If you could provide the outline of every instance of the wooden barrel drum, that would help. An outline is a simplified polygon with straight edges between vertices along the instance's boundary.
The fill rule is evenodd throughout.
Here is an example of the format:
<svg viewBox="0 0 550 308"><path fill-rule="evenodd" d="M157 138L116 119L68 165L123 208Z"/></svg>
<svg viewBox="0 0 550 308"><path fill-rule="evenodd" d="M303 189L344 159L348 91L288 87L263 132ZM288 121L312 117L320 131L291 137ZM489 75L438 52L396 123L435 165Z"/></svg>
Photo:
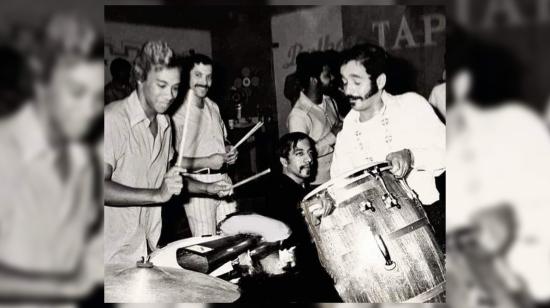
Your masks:
<svg viewBox="0 0 550 308"><path fill-rule="evenodd" d="M417 197L404 180L398 180L389 171L390 167L388 163L378 163L356 169L326 183L307 195L301 204L309 230L315 242L321 262L335 282L335 287L345 302L394 303L414 303L445 302L445 272L444 257L434 238L433 230ZM330 202L334 207L332 213L318 221L310 214L310 208L323 202Z"/></svg>

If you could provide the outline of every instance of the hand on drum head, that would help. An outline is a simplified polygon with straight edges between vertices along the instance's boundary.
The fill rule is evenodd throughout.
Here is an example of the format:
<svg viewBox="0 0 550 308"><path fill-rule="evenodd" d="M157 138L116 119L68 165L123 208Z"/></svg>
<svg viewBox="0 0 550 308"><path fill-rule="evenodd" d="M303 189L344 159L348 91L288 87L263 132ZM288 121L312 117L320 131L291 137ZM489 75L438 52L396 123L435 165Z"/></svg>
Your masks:
<svg viewBox="0 0 550 308"><path fill-rule="evenodd" d="M391 165L390 171L398 178L402 178L406 176L410 170L412 165L412 156L410 150L404 149L399 151L390 153L387 155L386 159Z"/></svg>
<svg viewBox="0 0 550 308"><path fill-rule="evenodd" d="M329 202L324 199L319 199L320 203L315 203L309 206L308 209L310 213L313 217L315 219L315 223L316 225L320 224L320 221L322 217L326 217L327 216L331 213L334 208L333 203Z"/></svg>

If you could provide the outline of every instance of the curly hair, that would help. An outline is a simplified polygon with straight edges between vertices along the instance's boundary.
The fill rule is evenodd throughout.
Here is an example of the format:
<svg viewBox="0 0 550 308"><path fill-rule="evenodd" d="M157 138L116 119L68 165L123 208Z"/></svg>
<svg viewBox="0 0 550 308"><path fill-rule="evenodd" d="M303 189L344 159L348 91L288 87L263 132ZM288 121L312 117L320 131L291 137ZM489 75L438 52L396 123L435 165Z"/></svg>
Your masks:
<svg viewBox="0 0 550 308"><path fill-rule="evenodd" d="M131 78L133 85L138 81L145 81L148 73L153 69L158 70L165 68L179 68L181 63L177 60L178 58L165 41L147 41L142 47L139 53L134 60Z"/></svg>

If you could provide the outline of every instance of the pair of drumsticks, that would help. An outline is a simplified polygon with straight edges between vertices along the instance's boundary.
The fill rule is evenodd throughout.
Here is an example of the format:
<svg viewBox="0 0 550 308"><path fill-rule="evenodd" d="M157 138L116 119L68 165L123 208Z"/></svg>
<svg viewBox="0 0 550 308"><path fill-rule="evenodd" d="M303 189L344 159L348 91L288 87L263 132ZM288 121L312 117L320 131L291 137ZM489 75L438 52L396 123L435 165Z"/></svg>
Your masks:
<svg viewBox="0 0 550 308"><path fill-rule="evenodd" d="M183 136L179 146L178 157L176 164L176 166L181 166L183 158L183 152L186 139L186 134L188 126L188 121L187 117L190 111L189 109L191 104L188 104L187 107L186 114L183 131ZM236 143L232 150L236 150L238 146L239 146L243 143L255 133L258 129L262 127L264 123L260 121L245 135ZM269 168L259 173L241 181L235 184L233 184L232 188L236 188L240 186L255 180L271 172L270 168ZM203 171L209 168L205 168L197 171L198 172Z"/></svg>

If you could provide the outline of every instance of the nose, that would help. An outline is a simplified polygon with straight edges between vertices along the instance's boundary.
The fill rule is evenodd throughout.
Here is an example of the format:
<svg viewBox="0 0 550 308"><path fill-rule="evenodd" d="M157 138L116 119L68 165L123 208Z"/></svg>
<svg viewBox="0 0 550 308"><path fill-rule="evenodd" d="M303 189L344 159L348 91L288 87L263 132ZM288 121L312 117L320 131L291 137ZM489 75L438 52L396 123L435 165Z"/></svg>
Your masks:
<svg viewBox="0 0 550 308"><path fill-rule="evenodd" d="M305 163L311 163L313 159L312 160L312 155L310 154L306 154L304 159Z"/></svg>

